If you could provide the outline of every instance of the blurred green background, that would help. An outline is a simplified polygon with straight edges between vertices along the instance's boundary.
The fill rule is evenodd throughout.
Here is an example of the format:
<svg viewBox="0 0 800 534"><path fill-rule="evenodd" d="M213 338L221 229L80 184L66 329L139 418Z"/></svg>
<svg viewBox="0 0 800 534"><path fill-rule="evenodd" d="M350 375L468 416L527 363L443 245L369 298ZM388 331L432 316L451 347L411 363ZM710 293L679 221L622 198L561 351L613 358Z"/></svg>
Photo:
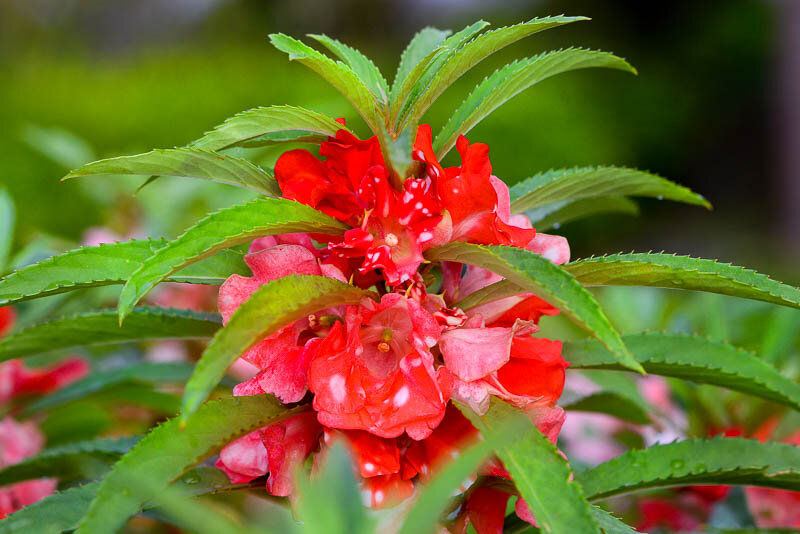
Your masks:
<svg viewBox="0 0 800 534"><path fill-rule="evenodd" d="M267 33L281 31L298 37L306 33L327 33L368 53L391 80L400 52L416 30L426 25L457 29L480 17L498 26L550 14L587 15L594 19L533 36L491 57L445 93L426 118L437 129L474 84L512 58L568 46L607 49L627 58L639 71L639 77L599 69L572 73L540 83L500 109L471 132L470 140L489 142L495 173L510 184L548 168L600 164L626 165L649 170L696 189L715 205L714 211L656 201L641 201L642 217L606 216L566 225L559 230L570 238L574 257L624 250L663 250L717 258L770 272L790 283L799 283L800 183L796 180L800 98L800 56L795 29L800 22L800 1L754 0L644 2L424 0L270 1L200 0L6 0L0 3L0 185L8 189L17 203L16 249L46 235L67 247L81 240L89 226L106 226L119 235L174 235L208 211L243 199L248 194L213 183L164 179L133 195L141 179L93 178L58 184L68 169L90 160L185 144L234 113L259 105L294 104L346 118L363 134L367 130L343 98L314 74L269 46Z"/></svg>

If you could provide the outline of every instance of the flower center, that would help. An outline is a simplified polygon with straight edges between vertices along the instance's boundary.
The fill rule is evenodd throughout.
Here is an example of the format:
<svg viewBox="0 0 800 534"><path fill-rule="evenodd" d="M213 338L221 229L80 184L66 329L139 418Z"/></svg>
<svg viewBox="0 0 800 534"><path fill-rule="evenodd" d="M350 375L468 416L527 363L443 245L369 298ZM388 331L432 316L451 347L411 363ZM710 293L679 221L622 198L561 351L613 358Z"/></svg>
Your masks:
<svg viewBox="0 0 800 534"><path fill-rule="evenodd" d="M384 242L390 247L394 247L395 246L399 243L399 239L396 235L392 233L387 233L384 238Z"/></svg>

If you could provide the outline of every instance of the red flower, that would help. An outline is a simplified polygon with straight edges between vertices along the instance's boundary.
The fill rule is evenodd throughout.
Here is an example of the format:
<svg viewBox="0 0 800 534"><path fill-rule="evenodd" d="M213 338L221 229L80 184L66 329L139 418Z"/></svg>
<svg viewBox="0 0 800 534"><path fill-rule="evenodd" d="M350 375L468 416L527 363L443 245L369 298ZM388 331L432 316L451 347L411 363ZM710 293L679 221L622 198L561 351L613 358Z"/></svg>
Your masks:
<svg viewBox="0 0 800 534"><path fill-rule="evenodd" d="M348 308L345 326L337 323L313 357L309 374L310 389L315 393L314 402L321 423L332 428L366 430L382 437L397 437L405 431L414 439L424 439L443 417L451 386L449 373L443 368L435 369L433 356L429 349L438 341L440 328L436 320L415 301L395 293L383 295L380 305L366 299L360 306Z"/></svg>
<svg viewBox="0 0 800 534"><path fill-rule="evenodd" d="M19 423L8 417L0 421L0 469L18 463L40 452L44 444L44 437L33 422ZM55 491L57 484L56 479L36 479L0 488L0 521L10 514L51 494Z"/></svg>
<svg viewBox="0 0 800 534"><path fill-rule="evenodd" d="M242 358L259 368L261 372L251 380L236 387L235 393L239 395L250 395L262 393L272 393L285 402L296 402L302 399L308 389L307 376L312 349L321 341L314 332L320 328L320 324L313 324L306 318L290 325L261 341L246 352ZM284 236L272 237L254 241L250 253L244 259L254 274L252 278L233 274L222 286L219 293L219 308L224 324L228 322L235 311L260 286L276 279L292 274L325 275L345 281L343 275L334 266L321 264L315 255L316 251L308 238L308 246L293 244L277 244L288 242L299 242L295 233Z"/></svg>
<svg viewBox="0 0 800 534"><path fill-rule="evenodd" d="M14 310L10 307L0 307L0 337L4 336L11 331L14 325L16 317Z"/></svg>

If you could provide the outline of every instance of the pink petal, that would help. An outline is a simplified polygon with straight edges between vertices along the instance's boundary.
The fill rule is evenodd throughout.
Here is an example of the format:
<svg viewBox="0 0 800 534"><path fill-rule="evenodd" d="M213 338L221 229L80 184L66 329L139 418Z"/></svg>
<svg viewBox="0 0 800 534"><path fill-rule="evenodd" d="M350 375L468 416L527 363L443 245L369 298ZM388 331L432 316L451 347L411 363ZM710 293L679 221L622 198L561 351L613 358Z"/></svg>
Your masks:
<svg viewBox="0 0 800 534"><path fill-rule="evenodd" d="M480 379L499 368L509 360L513 334L511 328L459 328L444 332L440 338L439 345L446 367L457 377L468 382Z"/></svg>
<svg viewBox="0 0 800 534"><path fill-rule="evenodd" d="M233 484L245 483L268 473L268 459L267 450L262 442L261 431L255 431L231 443L221 450L216 466L225 472Z"/></svg>
<svg viewBox="0 0 800 534"><path fill-rule="evenodd" d="M277 246L251 254L245 255L245 261L253 272L254 276L261 284L293 274L310 275L320 275L321 273L317 260L313 253L303 246L295 245L277 245Z"/></svg>
<svg viewBox="0 0 800 534"><path fill-rule="evenodd" d="M570 256L570 247L565 237L540 233L537 233L534 239L530 242L526 248L530 251L541 255L555 264L560 265L569 262Z"/></svg>

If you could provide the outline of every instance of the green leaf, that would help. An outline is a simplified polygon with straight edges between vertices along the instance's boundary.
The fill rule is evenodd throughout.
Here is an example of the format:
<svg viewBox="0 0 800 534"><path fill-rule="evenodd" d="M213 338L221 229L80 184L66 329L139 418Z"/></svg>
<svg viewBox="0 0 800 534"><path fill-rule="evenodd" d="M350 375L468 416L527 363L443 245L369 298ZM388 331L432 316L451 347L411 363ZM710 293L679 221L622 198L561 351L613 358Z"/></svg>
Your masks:
<svg viewBox="0 0 800 534"><path fill-rule="evenodd" d="M112 534L118 531L129 517L138 512L141 507L156 496L159 488L167 487L170 483L185 473L187 469L215 453L228 443L252 431L269 425L297 414L308 408L303 407L287 410L271 396L259 395L213 401L202 406L181 428L178 419L172 419L155 428L113 466L111 471L103 480L96 497L80 523L75 534ZM148 489L128 488L128 480L147 479L153 484Z"/></svg>
<svg viewBox="0 0 800 534"><path fill-rule="evenodd" d="M122 284L152 255L167 244L167 239L155 240L139 240L81 248L57 255L21 269L0 279L0 306L7 305L75 290L107 285ZM231 274L249 274L241 252L226 250L214 256L180 271L165 281L218 285L222 284Z"/></svg>
<svg viewBox="0 0 800 534"><path fill-rule="evenodd" d="M710 384L753 395L800 410L800 385L750 353L727 344L698 337L675 334L644 333L623 336L623 340L648 373L679 378L702 384ZM570 369L593 369L622 370L622 366L596 341L589 339L580 341L571 341L564 344L563 358L570 363Z"/></svg>
<svg viewBox="0 0 800 534"><path fill-rule="evenodd" d="M430 106L442 93L460 77L491 54L525 37L544 30L573 22L587 19L583 17L559 17L534 18L529 21L515 25L496 29L482 34L460 47L440 65L432 64L428 70L434 75L420 80L426 83L418 98L412 102L413 108L407 118L403 120L401 129L407 125L415 125ZM431 67L436 67L435 72Z"/></svg>
<svg viewBox="0 0 800 534"><path fill-rule="evenodd" d="M53 408L90 395L107 390L128 382L159 383L184 383L191 375L194 369L194 365L189 363L155 363L145 362L121 368L93 372L83 379L72 383L64 387L38 399L30 404L23 410L22 415L27 416L40 411Z"/></svg>
<svg viewBox="0 0 800 534"><path fill-rule="evenodd" d="M480 466L493 450L502 444L510 445L508 437L524 435L530 424L522 414L518 413L515 417L509 417L505 425L484 434L482 439L461 451L457 458L447 464L420 492L418 497L406 516L399 534L423 534L436 531L436 526L454 495L461 493L460 488L469 477L477 472Z"/></svg>
<svg viewBox="0 0 800 534"><path fill-rule="evenodd" d="M93 478L100 476L108 470L109 465L130 449L139 439L127 437L118 439L99 439L69 444L47 449L35 456L27 458L16 464L6 467L0 471L0 486L38 478L51 477L58 478L60 483L68 483L81 478Z"/></svg>
<svg viewBox="0 0 800 534"><path fill-rule="evenodd" d="M698 194L684 187L656 175L638 170L619 167L586 167L582 168L552 170L538 174L514 185L510 189L512 213L519 213L555 202L572 201L588 198L625 195L654 197L692 204L710 208L708 201Z"/></svg>
<svg viewBox="0 0 800 534"><path fill-rule="evenodd" d="M5 189L0 189L0 273L5 271L11 249L13 239L16 213L14 204L12 199Z"/></svg>
<svg viewBox="0 0 800 534"><path fill-rule="evenodd" d="M589 395L563 406L564 409L570 411L577 411L607 414L632 423L643 425L651 422L648 412L635 402L629 398L616 392L607 392L603 391Z"/></svg>
<svg viewBox="0 0 800 534"><path fill-rule="evenodd" d="M203 354L186 386L183 403L182 417L186 419L194 413L223 376L228 367L242 354L260 340L276 332L281 328L312 313L332 306L357 303L370 294L369 292L331 278L320 276L308 276L290 275L267 283L254 292L234 313L226 326L218 332Z"/></svg>
<svg viewBox="0 0 800 534"><path fill-rule="evenodd" d="M218 315L194 312L187 310L169 309L150 307L134 309L125 325L121 327L113 310L86 313L57 319L20 330L0 340L0 361L57 350L63 350L82 347L168 339L206 339L212 337L221 325Z"/></svg>
<svg viewBox="0 0 800 534"><path fill-rule="evenodd" d="M388 98L389 90L388 83L374 63L362 53L360 51L326 35L316 34L308 34L308 36L314 39L322 44L348 65L358 77L381 103L388 104Z"/></svg>
<svg viewBox="0 0 800 534"><path fill-rule="evenodd" d="M592 295L565 270L539 255L520 248L497 246L487 246L462 243L453 243L432 249L425 254L428 259L434 261L451 261L478 266L500 275L527 292L531 292L555 306L601 341L621 364L632 370L642 371L641 367L628 350Z"/></svg>
<svg viewBox="0 0 800 534"><path fill-rule="evenodd" d="M493 111L518 94L545 79L566 72L586 68L598 67L616 69L636 73L635 69L625 60L607 52L572 48L564 50L546 52L536 56L515 61L497 70L476 87L453 114L436 137L432 147L440 161L451 149L460 135L465 135L476 125Z"/></svg>
<svg viewBox="0 0 800 534"><path fill-rule="evenodd" d="M637 534L638 531L634 530L633 528L614 516L610 513L596 506L592 506L591 509L592 515L600 527L601 531L605 534Z"/></svg>
<svg viewBox="0 0 800 534"><path fill-rule="evenodd" d="M271 197L281 197L281 191L272 173L244 159L195 148L176 148L174 149L158 149L142 154L100 160L83 166L70 172L63 180L79 177L103 175L153 175L182 177L204 179L246 188Z"/></svg>
<svg viewBox="0 0 800 534"><path fill-rule="evenodd" d="M592 516L591 507L584 496L580 486L571 480L572 471L564 458L560 456L557 448L531 423L518 440L501 440L501 445L495 450L510 474L521 495L531 508L542 531L548 533L583 533L600 532L597 523ZM496 433L521 413L504 402L494 400L486 416L480 417L468 408L460 408L464 414L485 437Z"/></svg>
<svg viewBox="0 0 800 534"><path fill-rule="evenodd" d="M389 124L396 129L400 119L407 116L419 96L431 82L443 65L458 49L466 41L486 27L490 23L480 20L444 39L438 47L434 48L415 65L401 83L394 86L391 104L391 113ZM396 131L401 132L402 128Z"/></svg>
<svg viewBox="0 0 800 534"><path fill-rule="evenodd" d="M751 485L800 491L800 448L794 445L773 442L763 443L754 440L721 437L712 439L696 439L652 446L646 449L629 451L616 458L576 475L576 481L582 485L588 498L596 500L647 489L702 484Z"/></svg>
<svg viewBox="0 0 800 534"><path fill-rule="evenodd" d="M639 215L639 207L634 201L626 197L616 196L607 196L571 201L562 201L535 208L525 213L530 219L533 225L537 230L542 232L552 229L557 229L566 223L604 213L614 213L637 216Z"/></svg>
<svg viewBox="0 0 800 534"><path fill-rule="evenodd" d="M23 508L0 522L0 534L60 534L64 531L73 530L86 511L100 486L100 482L95 482L72 488L56 493Z"/></svg>
<svg viewBox="0 0 800 534"><path fill-rule="evenodd" d="M335 235L341 235L348 228L344 224L314 209L294 201L283 199L259 198L244 204L221 210L209 215L190 228L182 235L159 250L141 264L131 276L121 292L118 309L121 321L141 298L159 283L176 271L225 249L265 236L287 233L306 232Z"/></svg>
<svg viewBox="0 0 800 534"><path fill-rule="evenodd" d="M352 69L343 63L335 61L298 40L281 33L269 34L271 43L279 50L288 54L290 60L298 61L324 78L349 100L375 134L380 135L383 131L383 120L380 113L379 104L375 97Z"/></svg>
<svg viewBox="0 0 800 534"><path fill-rule="evenodd" d="M426 27L415 34L402 54L398 68L394 78L390 93L390 102L395 103L397 92L411 73L417 66L434 52L452 32L449 30L442 30L432 27Z"/></svg>
<svg viewBox="0 0 800 534"><path fill-rule="evenodd" d="M661 253L632 253L594 257L576 261L563 267L585 286L646 286L703 291L763 301L800 309L800 289L782 283L749 269L715 261Z"/></svg>
<svg viewBox="0 0 800 534"><path fill-rule="evenodd" d="M302 108L284 105L256 108L239 113L228 119L200 138L189 145L191 148L215 151L236 147L256 147L285 142L307 142L320 143L335 135L339 129L350 131L347 127L320 113Z"/></svg>
<svg viewBox="0 0 800 534"><path fill-rule="evenodd" d="M304 476L296 476L296 482L299 498L297 505L297 513L302 522L305 534L368 534L374 532L373 528L374 520L368 516L361 500L359 487L355 479L351 458L341 442L336 442L327 450L325 464L317 476L310 480Z"/></svg>

